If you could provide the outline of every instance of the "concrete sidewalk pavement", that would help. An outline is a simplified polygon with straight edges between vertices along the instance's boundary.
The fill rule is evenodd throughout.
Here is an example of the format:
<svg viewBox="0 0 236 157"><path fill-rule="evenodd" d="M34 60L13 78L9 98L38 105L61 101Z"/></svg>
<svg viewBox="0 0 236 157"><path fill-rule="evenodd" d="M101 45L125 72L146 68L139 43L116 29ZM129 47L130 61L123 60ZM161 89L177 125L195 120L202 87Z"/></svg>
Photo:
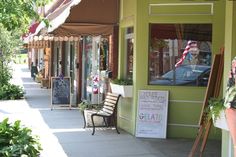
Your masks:
<svg viewBox="0 0 236 157"><path fill-rule="evenodd" d="M0 101L0 120L7 117L12 121L20 119L23 124L31 128L32 128L34 134L39 135L43 148L43 150L40 157L121 157L186 157L191 149L194 140L186 139L151 139L137 138L121 130L121 134L117 134L115 130L107 129L98 129L93 137L91 134L92 130L89 128L83 130L83 119L81 114L77 108L74 108L70 110L66 108L55 109L51 111L50 102L50 89L46 89L40 88L40 85L34 82L30 77L30 73L26 65L18 65L14 67L14 77L13 82L23 86L26 92L25 99L23 100L7 101ZM221 141L216 141L208 140L206 149L203 156L210 157L220 157L221 145Z"/></svg>

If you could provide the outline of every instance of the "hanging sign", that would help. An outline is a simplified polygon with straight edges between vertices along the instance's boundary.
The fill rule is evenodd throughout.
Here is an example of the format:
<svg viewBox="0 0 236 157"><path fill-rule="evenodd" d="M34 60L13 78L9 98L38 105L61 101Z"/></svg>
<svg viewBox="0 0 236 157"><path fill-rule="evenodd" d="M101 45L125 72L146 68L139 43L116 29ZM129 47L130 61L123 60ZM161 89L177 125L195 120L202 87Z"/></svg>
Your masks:
<svg viewBox="0 0 236 157"><path fill-rule="evenodd" d="M70 77L52 77L51 80L51 107L53 107L53 105L69 105L69 107L71 107L70 98L70 81Z"/></svg>
<svg viewBox="0 0 236 157"><path fill-rule="evenodd" d="M139 90L138 105L137 121L136 126L136 137L155 138L166 138L167 123L168 107L168 91L147 90Z"/></svg>

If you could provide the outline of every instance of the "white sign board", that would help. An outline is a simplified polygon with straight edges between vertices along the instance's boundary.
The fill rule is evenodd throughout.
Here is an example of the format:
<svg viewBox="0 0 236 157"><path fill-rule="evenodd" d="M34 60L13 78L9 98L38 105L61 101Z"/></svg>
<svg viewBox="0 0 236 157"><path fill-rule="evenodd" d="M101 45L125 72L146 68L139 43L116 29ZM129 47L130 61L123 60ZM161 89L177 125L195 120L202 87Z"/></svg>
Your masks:
<svg viewBox="0 0 236 157"><path fill-rule="evenodd" d="M139 90L138 105L137 121L136 126L136 137L155 138L166 138L167 123L168 103L168 91L147 90Z"/></svg>

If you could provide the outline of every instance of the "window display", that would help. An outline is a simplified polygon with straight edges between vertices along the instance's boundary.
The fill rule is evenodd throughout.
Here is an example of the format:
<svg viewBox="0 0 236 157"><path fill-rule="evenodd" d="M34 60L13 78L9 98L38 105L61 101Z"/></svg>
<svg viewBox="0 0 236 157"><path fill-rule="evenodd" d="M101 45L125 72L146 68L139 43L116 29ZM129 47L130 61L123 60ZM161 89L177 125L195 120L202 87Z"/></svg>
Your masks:
<svg viewBox="0 0 236 157"><path fill-rule="evenodd" d="M107 92L107 86L106 71L107 71L109 67L108 66L109 42L108 38L103 37L99 36L84 36L83 39L83 55L82 62L83 60L82 67L83 70L82 75L82 99L87 101L93 104L97 104L101 103L104 99L104 97Z"/></svg>
<svg viewBox="0 0 236 157"><path fill-rule="evenodd" d="M130 27L126 29L125 39L125 43L126 59L126 78L128 79L132 79L133 75L133 40L134 42L133 35L133 27Z"/></svg>
<svg viewBox="0 0 236 157"><path fill-rule="evenodd" d="M149 65L149 85L183 85L202 86L206 86L207 84L210 71L212 51L211 52L212 32L212 24L150 24Z"/></svg>

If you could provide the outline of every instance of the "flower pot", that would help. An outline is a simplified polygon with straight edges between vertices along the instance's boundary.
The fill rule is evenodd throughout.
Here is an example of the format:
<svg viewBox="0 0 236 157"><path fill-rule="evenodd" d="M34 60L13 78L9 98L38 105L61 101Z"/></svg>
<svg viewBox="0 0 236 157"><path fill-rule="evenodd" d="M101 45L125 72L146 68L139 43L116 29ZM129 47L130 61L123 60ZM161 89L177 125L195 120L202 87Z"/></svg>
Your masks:
<svg viewBox="0 0 236 157"><path fill-rule="evenodd" d="M121 85L110 83L111 88L112 92L112 93L121 94L123 98L124 97L132 97L133 95L132 96L133 86L131 85Z"/></svg>
<svg viewBox="0 0 236 157"><path fill-rule="evenodd" d="M220 114L220 117L216 119L213 117L212 117L214 124L215 127L229 131L229 130L226 119L225 114L226 113L222 110Z"/></svg>
<svg viewBox="0 0 236 157"><path fill-rule="evenodd" d="M84 112L84 116L86 124L87 127L91 127L92 125L91 114L95 113L98 111L96 110L89 110L85 109ZM95 126L104 126L104 122L102 117L94 116L94 122Z"/></svg>

